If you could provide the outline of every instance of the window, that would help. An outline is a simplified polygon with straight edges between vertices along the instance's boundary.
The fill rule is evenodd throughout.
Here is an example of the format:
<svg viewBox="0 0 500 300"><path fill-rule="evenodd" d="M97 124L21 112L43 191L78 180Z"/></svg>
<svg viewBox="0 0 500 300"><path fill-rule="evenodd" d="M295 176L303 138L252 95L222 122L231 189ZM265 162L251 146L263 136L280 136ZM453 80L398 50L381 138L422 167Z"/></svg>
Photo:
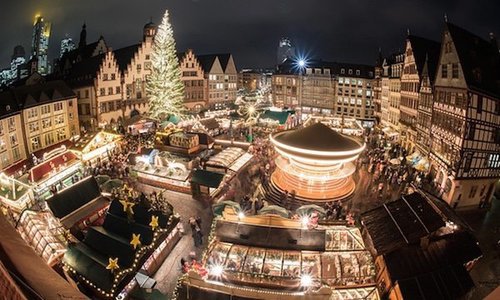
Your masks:
<svg viewBox="0 0 500 300"><path fill-rule="evenodd" d="M35 136L37 137L31 138L30 143L31 141L31 146L33 150L39 150L37 149L41 148L40 138L39 136Z"/></svg>
<svg viewBox="0 0 500 300"><path fill-rule="evenodd" d="M441 77L443 78L447 78L448 75L446 74L448 74L447 69L447 64L443 64L441 67Z"/></svg>
<svg viewBox="0 0 500 300"><path fill-rule="evenodd" d="M73 103L71 99L68 103L68 106L71 107L73 106Z"/></svg>
<svg viewBox="0 0 500 300"><path fill-rule="evenodd" d="M85 90L85 98L89 98L89 90Z"/></svg>
<svg viewBox="0 0 500 300"><path fill-rule="evenodd" d="M43 119L42 122L42 129L46 129L51 127L51 119Z"/></svg>
<svg viewBox="0 0 500 300"><path fill-rule="evenodd" d="M3 123L0 119L0 135L2 135L4 130L3 129Z"/></svg>
<svg viewBox="0 0 500 300"><path fill-rule="evenodd" d="M42 115L49 114L50 114L51 111L50 106L51 105L44 105L46 106L42 106L41 109L41 113Z"/></svg>
<svg viewBox="0 0 500 300"><path fill-rule="evenodd" d="M29 109L28 112L28 117L29 119L34 118L38 116L38 108L31 108L33 109Z"/></svg>
<svg viewBox="0 0 500 300"><path fill-rule="evenodd" d="M16 129L15 118L13 117L9 118L8 121L9 131L14 131Z"/></svg>
<svg viewBox="0 0 500 300"><path fill-rule="evenodd" d="M6 150L7 148L7 146L4 139L2 138L0 138L0 151L2 151L2 152Z"/></svg>
<svg viewBox="0 0 500 300"><path fill-rule="evenodd" d="M17 135L14 133L10 135L10 141L11 147L13 147L17 145L18 143Z"/></svg>
<svg viewBox="0 0 500 300"><path fill-rule="evenodd" d="M63 105L60 101L59 103L55 103L54 106L54 111L59 111L63 109Z"/></svg>
<svg viewBox="0 0 500 300"><path fill-rule="evenodd" d="M100 88L100 96L105 96L105 88Z"/></svg>
<svg viewBox="0 0 500 300"><path fill-rule="evenodd" d="M146 70L150 70L151 68L151 62L145 62L144 65L144 69Z"/></svg>
<svg viewBox="0 0 500 300"><path fill-rule="evenodd" d="M121 93L121 89L120 86L117 86L116 89L116 94L120 94Z"/></svg>
<svg viewBox="0 0 500 300"><path fill-rule="evenodd" d="M459 78L459 72L458 65L457 63L453 63L452 66L452 78L456 79Z"/></svg>
<svg viewBox="0 0 500 300"><path fill-rule="evenodd" d="M116 79L116 75L117 74L113 73L111 75L111 80L115 80Z"/></svg>
<svg viewBox="0 0 500 300"><path fill-rule="evenodd" d="M46 134L44 138L44 141L46 145L50 145L54 143L55 142L53 134L53 132L50 132Z"/></svg>
<svg viewBox="0 0 500 300"><path fill-rule="evenodd" d="M353 70L351 69L349 69L348 72L349 75L352 75L353 74Z"/></svg>
<svg viewBox="0 0 500 300"><path fill-rule="evenodd" d="M483 97L482 95L478 95L477 98L477 113L481 113L482 112L483 102Z"/></svg>
<svg viewBox="0 0 500 300"><path fill-rule="evenodd" d="M112 111L116 110L114 108L114 101L110 101L109 103L108 101L108 111Z"/></svg>
<svg viewBox="0 0 500 300"><path fill-rule="evenodd" d="M360 76L358 75L360 75L360 70L356 70L356 75Z"/></svg>
<svg viewBox="0 0 500 300"><path fill-rule="evenodd" d="M108 74L103 74L103 80L106 81L108 80Z"/></svg>
<svg viewBox="0 0 500 300"><path fill-rule="evenodd" d="M471 198L475 197L477 190L478 187L476 186L472 186L470 190L469 197L470 198Z"/></svg>
<svg viewBox="0 0 500 300"><path fill-rule="evenodd" d="M110 87L108 89L108 95L112 95L113 93L113 89L114 88Z"/></svg>
<svg viewBox="0 0 500 300"><path fill-rule="evenodd" d="M343 68L341 68L341 74L345 74L345 69Z"/></svg>
<svg viewBox="0 0 500 300"><path fill-rule="evenodd" d="M17 161L21 159L21 156L19 148L20 147L16 147L12 149L13 161Z"/></svg>
<svg viewBox="0 0 500 300"><path fill-rule="evenodd" d="M39 122L33 122L28 124L29 132L31 133L35 132L39 130Z"/></svg>
<svg viewBox="0 0 500 300"><path fill-rule="evenodd" d="M142 68L142 65L141 64L137 64L137 71L140 72Z"/></svg>
<svg viewBox="0 0 500 300"><path fill-rule="evenodd" d="M63 124L64 122L64 115L59 115L55 117L54 120L54 124L56 125Z"/></svg>

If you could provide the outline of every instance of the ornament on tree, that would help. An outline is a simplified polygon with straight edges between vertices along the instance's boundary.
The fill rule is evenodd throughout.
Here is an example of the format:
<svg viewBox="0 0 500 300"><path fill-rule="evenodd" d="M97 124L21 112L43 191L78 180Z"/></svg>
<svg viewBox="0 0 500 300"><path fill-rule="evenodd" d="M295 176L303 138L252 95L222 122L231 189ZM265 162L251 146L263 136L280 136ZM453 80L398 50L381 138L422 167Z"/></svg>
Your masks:
<svg viewBox="0 0 500 300"><path fill-rule="evenodd" d="M172 115L181 117L185 114L184 99L184 85L181 79L181 71L177 55L175 41L172 27L169 21L168 9L164 15L163 19L157 30L155 37L151 54L151 72L146 87L149 94L149 108L151 117L162 121Z"/></svg>

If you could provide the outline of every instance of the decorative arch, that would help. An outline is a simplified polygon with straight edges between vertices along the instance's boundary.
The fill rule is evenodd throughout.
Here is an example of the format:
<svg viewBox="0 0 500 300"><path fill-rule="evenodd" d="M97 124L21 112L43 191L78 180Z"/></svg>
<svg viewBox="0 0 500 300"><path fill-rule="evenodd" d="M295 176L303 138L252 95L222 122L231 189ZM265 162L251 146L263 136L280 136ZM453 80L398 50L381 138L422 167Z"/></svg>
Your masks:
<svg viewBox="0 0 500 300"><path fill-rule="evenodd" d="M131 111L130 116L130 118L140 115L140 112L136 109L135 108Z"/></svg>

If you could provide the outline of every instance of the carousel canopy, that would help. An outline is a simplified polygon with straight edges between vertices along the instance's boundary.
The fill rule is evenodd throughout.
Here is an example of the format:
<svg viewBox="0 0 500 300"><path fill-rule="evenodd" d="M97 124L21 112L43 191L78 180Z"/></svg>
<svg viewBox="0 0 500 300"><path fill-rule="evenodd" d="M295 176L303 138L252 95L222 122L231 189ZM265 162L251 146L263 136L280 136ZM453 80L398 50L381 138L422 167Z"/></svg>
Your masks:
<svg viewBox="0 0 500 300"><path fill-rule="evenodd" d="M342 151L354 151L359 149L363 146L360 143L333 130L329 127L321 123L315 123L315 124L296 130L291 130L278 133L274 135L275 140L280 143L289 146L307 150L327 152Z"/></svg>

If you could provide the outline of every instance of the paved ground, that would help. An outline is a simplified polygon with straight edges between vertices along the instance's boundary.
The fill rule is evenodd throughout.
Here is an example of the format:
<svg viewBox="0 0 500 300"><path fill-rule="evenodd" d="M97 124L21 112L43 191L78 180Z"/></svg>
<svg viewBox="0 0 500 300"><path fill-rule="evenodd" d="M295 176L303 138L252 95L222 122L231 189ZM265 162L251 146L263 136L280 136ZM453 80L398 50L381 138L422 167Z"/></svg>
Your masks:
<svg viewBox="0 0 500 300"><path fill-rule="evenodd" d="M157 281L157 288L164 294L169 296L173 293L178 277L182 274L180 261L183 256L187 260L191 251L195 251L197 259L201 257L202 251L206 246L208 235L212 221L211 207L209 205L193 199L190 195L169 191L164 191L166 198L174 207L174 211L180 214L185 231L184 235L169 255L153 278ZM202 219L202 230L204 234L203 241L203 246L196 248L191 234L191 229L187 222L190 216L200 216ZM160 192L162 190L150 186L139 184L139 189L147 193L154 191Z"/></svg>
<svg viewBox="0 0 500 300"><path fill-rule="evenodd" d="M476 287L470 295L469 299L482 299L500 285L500 246L496 244L500 239L500 199L493 198L492 205L489 210L480 210L458 211L457 213L463 217L470 226L474 229L476 237L479 241L481 250L483 251L483 256L470 273L474 281Z"/></svg>

